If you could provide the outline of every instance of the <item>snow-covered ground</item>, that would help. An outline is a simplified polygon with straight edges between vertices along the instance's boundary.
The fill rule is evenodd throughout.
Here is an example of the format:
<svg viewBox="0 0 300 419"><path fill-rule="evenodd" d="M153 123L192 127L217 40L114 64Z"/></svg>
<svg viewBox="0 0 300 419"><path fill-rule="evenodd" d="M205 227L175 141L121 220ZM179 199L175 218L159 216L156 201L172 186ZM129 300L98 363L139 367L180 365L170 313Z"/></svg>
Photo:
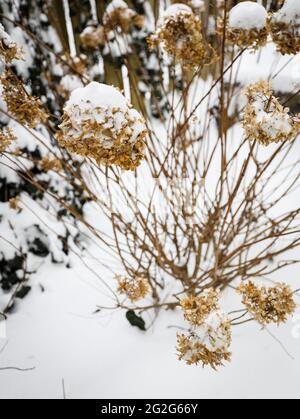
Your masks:
<svg viewBox="0 0 300 419"><path fill-rule="evenodd" d="M33 290L22 303L22 307L9 317L6 327L7 331L6 339L0 338L0 348L4 348L0 355L0 367L36 368L25 372L12 370L0 371L0 398L64 398L63 381L67 398L256 398L300 398L300 311L283 327L259 331L259 326L252 324L234 327L233 352L232 363L215 372L209 368L190 367L177 360L175 351L176 329L172 327L181 323L180 313L164 312L146 333L130 326L126 319L123 311L103 311L93 315L98 304L112 305L100 291L98 279L82 267L82 263L74 258L72 271L46 263L32 280ZM45 292L41 292L41 285L45 287ZM144 314L146 322L151 320Z"/></svg>

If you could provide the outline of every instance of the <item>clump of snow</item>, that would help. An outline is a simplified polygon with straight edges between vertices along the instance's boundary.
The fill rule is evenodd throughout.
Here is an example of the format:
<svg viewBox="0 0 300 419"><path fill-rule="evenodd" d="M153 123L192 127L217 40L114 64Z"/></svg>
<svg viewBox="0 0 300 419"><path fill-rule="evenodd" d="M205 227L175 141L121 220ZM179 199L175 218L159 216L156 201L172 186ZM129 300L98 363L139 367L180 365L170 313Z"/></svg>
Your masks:
<svg viewBox="0 0 300 419"><path fill-rule="evenodd" d="M191 8L185 4L179 3L172 5L166 9L163 15L163 19L165 19L169 17L176 17L177 14L182 13L187 13L192 14L193 12Z"/></svg>
<svg viewBox="0 0 300 419"><path fill-rule="evenodd" d="M2 24L0 22L0 40L4 43L7 48L14 48L16 44L15 43L10 36L5 30Z"/></svg>
<svg viewBox="0 0 300 419"><path fill-rule="evenodd" d="M96 82L92 82L85 87L79 88L72 92L71 96L64 109L67 113L72 110L73 106L78 106L81 108L85 108L87 104L95 108L118 108L125 111L128 106L128 103L126 99L119 90L113 87L108 85Z"/></svg>
<svg viewBox="0 0 300 419"><path fill-rule="evenodd" d="M240 3L231 9L229 16L229 27L236 29L243 29L247 30L256 29L263 29L266 25L267 16L268 16L266 9L262 5L249 1L244 2Z"/></svg>
<svg viewBox="0 0 300 419"><path fill-rule="evenodd" d="M298 0L285 0L283 7L276 13L272 16L275 21L283 22L287 24L294 23L299 23L300 21L300 1Z"/></svg>

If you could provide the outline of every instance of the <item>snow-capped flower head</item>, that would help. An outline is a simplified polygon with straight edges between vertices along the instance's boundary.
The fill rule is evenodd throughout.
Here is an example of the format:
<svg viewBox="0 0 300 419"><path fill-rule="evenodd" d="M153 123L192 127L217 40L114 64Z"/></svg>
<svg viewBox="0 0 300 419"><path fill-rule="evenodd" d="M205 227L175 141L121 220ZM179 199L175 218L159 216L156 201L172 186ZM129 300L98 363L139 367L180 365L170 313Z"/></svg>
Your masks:
<svg viewBox="0 0 300 419"><path fill-rule="evenodd" d="M188 69L193 69L202 67L202 66L211 64L214 60L216 56L213 48L204 41L201 22L198 16L196 16L191 8L185 4L178 3L171 6L165 11L162 17L159 21L157 30L149 39L149 44L152 49L161 45L170 57L173 58Z"/></svg>
<svg viewBox="0 0 300 419"><path fill-rule="evenodd" d="M149 284L147 279L142 277L138 276L131 278L118 275L117 274L116 279L118 282L118 292L127 296L131 302L135 302L144 298L145 298L149 291Z"/></svg>
<svg viewBox="0 0 300 419"><path fill-rule="evenodd" d="M224 361L230 361L231 357L230 348L232 340L232 335L231 324L226 314L219 310L217 310L212 312L202 324L194 328L187 334L177 334L177 348L179 360L184 360L189 365L202 363L205 366L209 365L214 369L223 365Z"/></svg>
<svg viewBox="0 0 300 419"><path fill-rule="evenodd" d="M250 282L249 283L239 285L238 292L242 295L243 299L242 301L254 319L264 326L273 323L279 324L287 321L288 316L293 314L296 308L293 291L289 286L283 283L278 284L274 287L267 288L265 287L257 287L254 283Z"/></svg>
<svg viewBox="0 0 300 419"><path fill-rule="evenodd" d="M268 35L267 24L267 19L268 15L266 9L261 5L248 0L244 2L240 3L231 9L229 13L228 22L227 38L229 42L241 47L251 47L255 48L260 47L266 44Z"/></svg>
<svg viewBox="0 0 300 419"><path fill-rule="evenodd" d="M210 313L218 308L218 292L211 288L206 290L199 296L189 295L184 298L180 301L181 308L183 309L184 314L184 318L192 325L198 325L202 324Z"/></svg>
<svg viewBox="0 0 300 419"><path fill-rule="evenodd" d="M83 87L83 83L80 77L76 74L65 74L67 75L63 76L58 87L58 90L61 95L66 99L68 99L73 91L78 88Z"/></svg>
<svg viewBox="0 0 300 419"><path fill-rule="evenodd" d="M282 8L278 12L273 14L270 19L270 25L272 36L273 41L277 46L278 51L284 54L298 54L300 51L300 0L285 0Z"/></svg>
<svg viewBox="0 0 300 419"><path fill-rule="evenodd" d="M0 22L0 55L3 59L5 63L10 63L15 59L19 59L23 56L22 55L21 51L17 44L12 40L10 36L5 30L2 24Z"/></svg>
<svg viewBox="0 0 300 419"><path fill-rule="evenodd" d="M204 0L185 0L181 2L185 4L188 6L194 11L200 13L198 12L203 12L205 9L205 4Z"/></svg>
<svg viewBox="0 0 300 419"><path fill-rule="evenodd" d="M272 143L276 143L284 141L289 141L294 139L300 131L300 118L289 115L289 108L284 108L279 102L277 98L273 96L272 88L270 83L266 81L262 81L249 86L245 90L245 94L248 100L244 113L243 124L247 137L251 140L255 140L264 145L268 145Z"/></svg>
<svg viewBox="0 0 300 419"><path fill-rule="evenodd" d="M95 49L96 48L105 44L105 31L103 26L99 25L95 26L93 25L89 25L84 29L80 35L80 40L83 46L86 47Z"/></svg>
<svg viewBox="0 0 300 419"><path fill-rule="evenodd" d="M43 105L40 99L27 93L22 83L12 71L7 70L1 78L1 83L3 87L2 95L7 106L8 112L12 115L22 124L31 128L36 128L38 124L45 122L49 118L43 107Z"/></svg>
<svg viewBox="0 0 300 419"><path fill-rule="evenodd" d="M73 91L69 100L65 106L61 125L57 137L60 144L71 152L82 156L92 158L96 160L98 164L117 165L126 170L133 170L137 168L144 157L145 142L144 141L148 133L143 117L133 108L119 90L113 87L95 82L93 82L83 88L79 88Z"/></svg>
<svg viewBox="0 0 300 419"><path fill-rule="evenodd" d="M127 34L131 32L133 26L142 27L144 23L142 17L137 14L133 9L129 8L126 2L122 0L112 0L108 5L105 11L103 18L104 29L108 31L115 30L119 27L123 33Z"/></svg>

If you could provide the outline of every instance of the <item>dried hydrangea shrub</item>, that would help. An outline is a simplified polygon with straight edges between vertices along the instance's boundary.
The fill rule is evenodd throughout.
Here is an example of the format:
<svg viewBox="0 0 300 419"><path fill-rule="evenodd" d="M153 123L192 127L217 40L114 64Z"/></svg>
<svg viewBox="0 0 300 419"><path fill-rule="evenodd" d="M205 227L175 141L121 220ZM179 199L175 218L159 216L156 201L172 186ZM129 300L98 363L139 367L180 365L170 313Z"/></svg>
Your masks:
<svg viewBox="0 0 300 419"><path fill-rule="evenodd" d="M248 100L244 113L243 124L247 137L251 140L255 140L264 145L292 140L296 137L300 130L300 118L289 115L289 108L285 108L279 103L278 99L273 96L272 88L270 82L263 81L249 86L245 90L245 94Z"/></svg>
<svg viewBox="0 0 300 419"><path fill-rule="evenodd" d="M21 59L22 55L21 51L17 44L13 41L9 35L5 30L2 24L0 22L0 57L2 57L3 58L5 63L10 63L15 59Z"/></svg>
<svg viewBox="0 0 300 419"><path fill-rule="evenodd" d="M285 0L283 7L276 13L272 14L269 20L270 31L271 31L273 41L276 45L278 50L281 54L298 54L300 51L300 4L299 0Z"/></svg>
<svg viewBox="0 0 300 419"><path fill-rule="evenodd" d="M203 324L192 329L188 335L184 334L177 334L177 341L178 345L177 348L179 360L184 360L189 365L202 363L205 366L209 365L214 369L223 365L224 361L231 361L231 355L230 348L232 340L232 335L231 324L226 314L218 310L211 313Z"/></svg>
<svg viewBox="0 0 300 419"><path fill-rule="evenodd" d="M104 14L103 18L103 22L105 30L108 31L116 30L116 28L120 28L123 33L127 34L131 33L132 27L135 25L139 27L142 27L144 23L143 17L137 14L133 9L129 8L127 4L122 0L112 0L107 7Z"/></svg>
<svg viewBox="0 0 300 419"><path fill-rule="evenodd" d="M146 278L140 277L129 278L118 275L116 278L118 282L118 292L127 296L131 302L135 302L144 298L145 298L149 291L149 284Z"/></svg>
<svg viewBox="0 0 300 419"><path fill-rule="evenodd" d="M238 292L242 295L243 299L242 301L251 315L253 315L254 319L264 326L273 323L279 324L287 321L288 316L293 314L295 312L296 306L292 289L287 285L283 283L278 284L274 287L267 288L265 287L258 287L252 282L240 285Z"/></svg>
<svg viewBox="0 0 300 419"><path fill-rule="evenodd" d="M170 57L181 63L187 70L198 68L212 63L217 58L214 49L208 44L204 40L202 32L202 25L199 17L194 14L191 8L184 4L174 4L167 9L155 33L149 39L150 48L155 48L161 44L164 49Z"/></svg>
<svg viewBox="0 0 300 419"><path fill-rule="evenodd" d="M201 325L212 311L218 309L218 292L211 288L202 293L200 296L189 295L180 301L180 304L184 314L184 318L193 325L197 326Z"/></svg>
<svg viewBox="0 0 300 419"><path fill-rule="evenodd" d="M266 9L261 5L248 0L233 7L229 13L226 36L229 42L243 48L251 47L255 49L264 46L267 42L268 35L267 20L268 15Z"/></svg>
<svg viewBox="0 0 300 419"><path fill-rule="evenodd" d="M12 143L12 142L16 140L16 136L14 134L12 129L10 128L4 128L0 130L0 153L2 153L6 151Z"/></svg>
<svg viewBox="0 0 300 419"><path fill-rule="evenodd" d="M115 87L93 82L83 88L80 88L73 91L69 100L64 108L64 112L57 138L61 146L65 148L70 152L85 157L93 158L99 164L112 165L116 165L125 170L135 170L144 158L145 144L145 139L148 133L143 117L135 110L131 106L122 94Z"/></svg>
<svg viewBox="0 0 300 419"><path fill-rule="evenodd" d="M91 25L86 27L80 35L80 39L83 46L86 47L95 49L96 48L105 44L105 32L104 27L100 25L96 26Z"/></svg>
<svg viewBox="0 0 300 419"><path fill-rule="evenodd" d="M22 124L31 128L35 128L38 124L43 123L48 119L48 114L44 111L42 103L39 98L29 95L26 91L22 83L11 70L7 70L1 78L1 83L3 87L3 91L2 96L6 103L8 111L13 116Z"/></svg>

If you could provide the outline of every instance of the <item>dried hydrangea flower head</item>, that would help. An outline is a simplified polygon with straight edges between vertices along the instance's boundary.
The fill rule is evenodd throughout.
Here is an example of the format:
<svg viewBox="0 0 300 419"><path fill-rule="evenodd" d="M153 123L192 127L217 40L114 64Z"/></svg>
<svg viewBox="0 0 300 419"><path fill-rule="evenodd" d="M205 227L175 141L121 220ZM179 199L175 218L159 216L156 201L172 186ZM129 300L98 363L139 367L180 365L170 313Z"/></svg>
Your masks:
<svg viewBox="0 0 300 419"><path fill-rule="evenodd" d="M149 291L149 284L146 278L140 277L129 278L118 275L116 278L118 282L118 292L127 296L131 302L135 302L144 298L145 298Z"/></svg>
<svg viewBox="0 0 300 419"><path fill-rule="evenodd" d="M83 46L86 47L95 49L96 48L105 44L105 31L103 26L99 25L88 25L83 31L80 35L80 39Z"/></svg>
<svg viewBox="0 0 300 419"><path fill-rule="evenodd" d="M230 349L232 338L231 324L226 314L218 310L216 310L210 314L204 323L192 329L192 330L188 335L184 334L177 334L177 340L178 344L177 348L179 360L184 360L189 365L202 363L205 366L209 365L214 369L223 365L224 361L230 361L231 357Z"/></svg>
<svg viewBox="0 0 300 419"><path fill-rule="evenodd" d="M274 287L267 288L265 287L257 287L254 283L250 282L249 283L240 285L238 292L242 295L243 299L242 301L255 320L264 326L271 323L281 324L287 321L288 316L293 314L296 308L293 291L289 286L283 283L278 284Z"/></svg>
<svg viewBox="0 0 300 419"><path fill-rule="evenodd" d="M52 159L47 158L49 157L45 157L40 161L40 165L43 171L47 172L50 171L60 172L62 170L63 166L61 160L57 159L58 158Z"/></svg>
<svg viewBox="0 0 300 419"><path fill-rule="evenodd" d="M8 33L5 30L2 24L0 22L0 55L4 60L5 63L10 63L15 59L20 59L22 56L21 51L17 44L14 42L12 40Z"/></svg>
<svg viewBox="0 0 300 419"><path fill-rule="evenodd" d="M143 117L133 108L119 90L111 86L94 82L83 88L80 88L73 91L69 100L64 107L64 112L61 125L57 137L60 145L72 153L95 159L98 164L112 165L116 165L126 170L135 170L140 164L144 157L145 143L145 139L148 133Z"/></svg>
<svg viewBox="0 0 300 419"><path fill-rule="evenodd" d="M181 308L183 309L184 314L184 318L193 325L196 326L201 325L212 311L218 309L218 292L211 288L206 290L199 296L189 295L180 301Z"/></svg>
<svg viewBox="0 0 300 419"><path fill-rule="evenodd" d="M11 70L7 70L1 78L1 82L3 87L3 91L2 96L6 103L9 113L15 117L20 123L31 128L36 128L38 124L45 122L48 117L47 113L44 111L42 103L39 98L29 95L22 83Z"/></svg>
<svg viewBox="0 0 300 419"><path fill-rule="evenodd" d="M191 8L184 4L174 4L165 11L156 31L149 39L149 44L151 48L155 48L161 44L166 53L171 57L182 64L185 68L190 69L200 68L200 67L211 64L215 60L216 56L213 48L204 41L202 30L202 25L199 17L194 14Z"/></svg>
<svg viewBox="0 0 300 419"><path fill-rule="evenodd" d="M0 153L2 153L6 151L12 143L12 142L16 140L16 136L14 134L12 129L10 128L4 128L0 129Z"/></svg>
<svg viewBox="0 0 300 419"><path fill-rule="evenodd" d="M276 13L273 14L270 19L270 29L272 34L272 38L278 49L282 54L298 54L300 51L300 4L299 0L285 0L283 7Z"/></svg>
<svg viewBox="0 0 300 419"><path fill-rule="evenodd" d="M246 1L238 4L229 11L227 37L228 41L237 46L245 48L250 47L257 48L265 45L268 37L267 20L268 15L266 9L261 5L250 1Z"/></svg>
<svg viewBox="0 0 300 419"><path fill-rule="evenodd" d="M103 22L105 30L110 31L120 28L124 34L129 34L131 31L133 26L136 25L140 27L143 26L143 21L142 17L138 15L135 11L128 7L125 1L121 0L112 0L107 7L103 17Z"/></svg>
<svg viewBox="0 0 300 419"><path fill-rule="evenodd" d="M245 108L243 123L246 134L249 139L258 141L264 145L268 145L271 143L275 143L292 140L296 137L300 129L300 121L299 117L294 117L289 114L289 109L284 107L279 103L278 99L274 97L270 82L263 81L252 85L246 88L245 92L248 102Z"/></svg>

